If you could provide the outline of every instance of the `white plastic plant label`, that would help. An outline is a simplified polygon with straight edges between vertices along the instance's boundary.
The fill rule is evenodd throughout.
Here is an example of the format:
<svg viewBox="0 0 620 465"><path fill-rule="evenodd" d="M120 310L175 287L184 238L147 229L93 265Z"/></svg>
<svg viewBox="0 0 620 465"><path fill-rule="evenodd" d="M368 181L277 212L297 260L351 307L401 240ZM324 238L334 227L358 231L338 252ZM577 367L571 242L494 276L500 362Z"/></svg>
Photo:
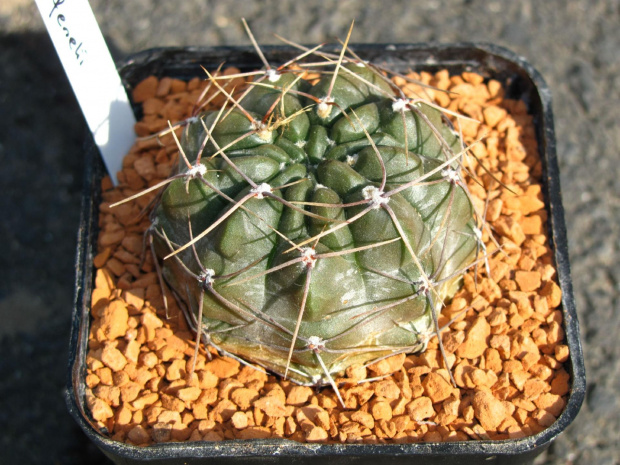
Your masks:
<svg viewBox="0 0 620 465"><path fill-rule="evenodd" d="M100 151L107 169L115 185L117 184L116 174L122 168L122 159L135 140L134 130L135 118L114 63L91 8L87 0L36 0L39 10L95 141Z"/></svg>

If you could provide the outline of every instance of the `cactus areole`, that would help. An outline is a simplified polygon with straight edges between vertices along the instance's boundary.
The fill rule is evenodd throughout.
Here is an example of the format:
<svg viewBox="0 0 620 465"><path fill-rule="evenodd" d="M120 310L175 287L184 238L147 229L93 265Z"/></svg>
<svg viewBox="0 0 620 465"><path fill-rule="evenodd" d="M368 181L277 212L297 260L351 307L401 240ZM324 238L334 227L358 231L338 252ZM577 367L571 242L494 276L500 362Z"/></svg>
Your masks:
<svg viewBox="0 0 620 465"><path fill-rule="evenodd" d="M445 300L457 292L464 270L473 263L479 245L478 220L462 177L462 144L438 109L420 99L410 100L373 66L355 61L335 62L313 83L300 78L300 69L266 70L242 95L228 96L223 110L201 113L186 123L180 144L183 154L175 179L168 184L152 214L154 244L165 280L182 303L192 326L198 330L203 341L225 354L263 367L305 385L335 384L333 380L352 364L367 364L393 354L422 351L437 328L437 317ZM224 82L212 80L214 87Z"/></svg>

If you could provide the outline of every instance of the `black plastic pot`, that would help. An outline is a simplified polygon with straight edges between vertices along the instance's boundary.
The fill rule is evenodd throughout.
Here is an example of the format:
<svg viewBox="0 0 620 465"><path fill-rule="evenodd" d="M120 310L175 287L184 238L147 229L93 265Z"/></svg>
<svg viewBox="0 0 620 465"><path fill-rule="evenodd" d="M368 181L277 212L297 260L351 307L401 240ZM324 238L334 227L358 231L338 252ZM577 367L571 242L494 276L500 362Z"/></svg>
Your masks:
<svg viewBox="0 0 620 465"><path fill-rule="evenodd" d="M370 445L358 444L304 444L286 440L256 440L219 442L167 443L143 447L132 446L112 440L100 433L94 425L85 406L85 361L90 320L89 314L98 227L98 206L101 200L100 181L104 174L104 168L95 148L91 145L88 150L85 186L76 263L76 290L74 303L69 368L69 379L66 400L70 412L89 438L117 464L280 463L329 463L334 465L348 463L423 463L427 465L439 463L463 464L528 463L548 447L553 439L575 419L583 400L585 391L585 372L571 282L565 224L560 189L550 92L539 73L520 57L505 49L492 45L470 44L438 45L361 45L353 47L360 56L375 63L386 63L394 70L434 71L446 68L453 73L473 71L504 83L509 97L523 100L534 118L540 154L543 162L543 188L549 217L550 239L563 298L564 328L571 358L566 365L572 377L571 391L565 410L555 423L537 435L515 440ZM133 56L122 64L120 71L128 90L149 75L176 77L186 79L203 75L200 65L212 70L224 61L243 70L257 69L261 64L252 48L178 48L149 50ZM264 52L270 63L284 63L299 52L287 47L265 47Z"/></svg>

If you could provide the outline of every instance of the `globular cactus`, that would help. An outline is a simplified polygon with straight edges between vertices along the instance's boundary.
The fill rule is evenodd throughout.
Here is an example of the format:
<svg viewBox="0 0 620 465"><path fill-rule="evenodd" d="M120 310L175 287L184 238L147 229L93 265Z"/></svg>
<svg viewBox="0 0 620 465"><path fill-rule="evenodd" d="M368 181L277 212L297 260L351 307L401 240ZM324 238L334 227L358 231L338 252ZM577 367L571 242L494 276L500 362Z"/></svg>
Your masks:
<svg viewBox="0 0 620 465"><path fill-rule="evenodd" d="M211 83L227 99L223 109L199 114L186 124L180 146L183 152L178 172L163 193L153 213L153 243L166 281L183 303L204 341L222 351L307 385L334 384L334 377L353 364L363 364L394 354L424 350L430 336L437 331L437 316L445 299L455 294L465 269L473 263L480 242L477 218L460 171L464 151L454 130L433 105L420 99L409 99L376 68L357 59L346 59L320 55L328 63L313 84L301 78L301 67L267 68L244 93L234 99L210 74Z"/></svg>

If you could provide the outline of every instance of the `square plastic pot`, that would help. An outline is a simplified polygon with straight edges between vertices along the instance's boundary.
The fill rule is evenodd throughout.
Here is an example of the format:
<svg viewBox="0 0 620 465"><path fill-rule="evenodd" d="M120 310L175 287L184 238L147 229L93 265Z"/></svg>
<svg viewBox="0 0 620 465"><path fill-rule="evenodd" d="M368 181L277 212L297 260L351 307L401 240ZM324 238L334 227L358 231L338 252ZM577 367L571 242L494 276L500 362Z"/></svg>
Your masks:
<svg viewBox="0 0 620 465"><path fill-rule="evenodd" d="M353 47L362 58L377 63L389 64L391 69L435 72L446 68L453 74L472 71L503 83L508 97L523 100L534 119L540 155L543 163L543 189L549 220L549 235L562 294L562 307L566 340L570 350L570 358L566 367L571 375L571 389L566 408L554 424L536 435L515 440L437 443L381 444L304 444L282 439L248 440L244 441L168 443L139 447L114 441L99 432L89 415L85 403L85 360L87 352L90 320L89 314L98 229L98 206L101 200L100 181L105 174L102 162L91 142L87 148L87 164L76 263L75 294L70 345L69 376L66 398L69 411L89 438L116 464L132 464L297 463L301 464L390 463L458 464L529 463L547 447L575 418L583 401L585 390L585 372L571 282L565 224L560 189L550 92L539 73L521 58L506 49L487 44L458 44L436 45L402 44L398 45L359 45ZM148 50L132 56L121 65L120 72L129 91L143 79L150 75L188 79L204 75L200 66L213 70L223 61L244 71L260 68L261 64L252 48L221 47L217 48L172 48ZM283 63L295 56L297 51L287 47L264 47L268 62Z"/></svg>

